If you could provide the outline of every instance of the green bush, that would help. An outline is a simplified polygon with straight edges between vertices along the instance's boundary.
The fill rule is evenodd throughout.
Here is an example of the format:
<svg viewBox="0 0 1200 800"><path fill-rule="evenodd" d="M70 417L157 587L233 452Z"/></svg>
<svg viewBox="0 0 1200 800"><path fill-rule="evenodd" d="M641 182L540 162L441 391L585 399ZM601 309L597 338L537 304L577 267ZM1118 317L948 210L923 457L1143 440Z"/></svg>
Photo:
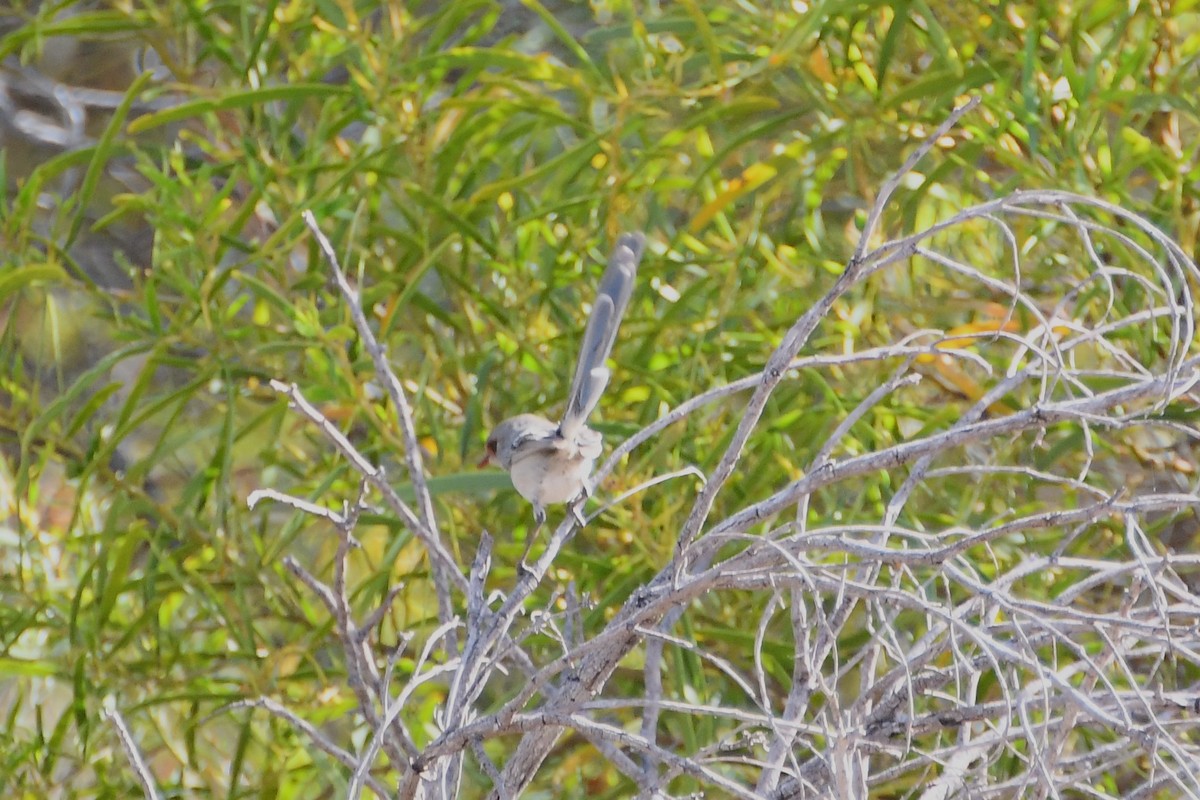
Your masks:
<svg viewBox="0 0 1200 800"><path fill-rule="evenodd" d="M0 461L0 705L10 735L0 742L0 794L12 797L128 797L141 791L104 708L120 709L158 787L169 796L341 797L352 775L285 718L238 703L271 697L353 753L368 739L331 614L282 562L286 555L326 582L342 561L329 524L275 503L246 507L251 491L271 487L335 510L359 497L360 475L267 382L291 382L410 498L398 417L299 212L310 209L330 238L411 401L442 539L465 572L486 529L497 538L487 590L510 591L531 515L504 475L475 469L489 426L516 410L560 411L599 267L619 231L645 229L651 245L616 350L616 372L595 424L613 446L702 391L759 373L792 324L843 275L883 183L967 95L982 99L900 185L870 243L875 247L1017 190L1067 189L1145 216L1195 257L1197 224L1196 20L1192 4L659 3L167 3L25 4L0 21L0 138L7 195L0 209L0 395L5 399ZM1129 242L1099 234L1095 261L1069 222L1022 215L1003 230L977 217L928 241L995 280L1014 280L1008 229L1020 255L1029 307L917 255L849 288L820 321L801 354L820 358L890 346L922 330L938 330L986 364L917 358L921 384L900 386L849 423L830 457L851 459L950 427L999 384L1020 346L996 334L1025 335L1075 286L1064 315L1096 326L1166 302L1140 277L1154 272ZM957 451L964 461L1020 468L958 474L947 461L891 522L911 532L981 531L1052 507L1077 511L1106 493L1193 492L1192 406L1176 397L1129 404L1161 426L1126 425L1102 436L1076 418ZM837 593L817 580L810 595L742 586L695 597L665 650L661 698L691 706L661 713L656 745L688 757L707 748L725 779L754 788L761 730L696 708L752 708L734 674L751 670L778 712L797 683L798 620L837 619ZM670 559L700 486L686 477L638 492L577 533L528 602L595 635ZM833 432L904 360L809 365L782 381L709 517L719 521L807 474ZM407 681L440 620L434 576L419 540L371 494L347 575L355 614L366 614L401 586L369 641L380 661L408 633L415 638L395 669ZM1068 559L1015 583L1029 604L1070 596L1091 571L1070 559L1129 560L1126 518L1105 516L1015 531L966 552L979 582L1016 574L1027 557ZM804 765L836 751L836 712L868 692L875 663L862 654L882 637L902 651L936 625L912 607L885 618L862 605L828 629L837 641L793 756ZM745 393L706 406L623 458L599 494L609 498L689 464L711 476L745 412ZM781 524L878 525L909 474L908 463L828 486L742 533L760 535ZM1083 395L1114 388L1113 372L1179 368L1192 335L1158 319L1112 332L1131 365L1102 347L1074 350ZM630 796L637 783L579 732L557 742L532 787L553 796ZM1122 592L1165 592L1125 574L1081 596L1097 616L1079 652L1028 641L1041 656L1094 667L1068 678L1081 693L1110 667L1102 627L1121 613ZM902 797L950 770L887 773L907 744L932 752L955 741L967 724L890 739L871 763L871 796ZM1087 779L1101 797L1139 786L1163 798L1199 788L1150 769L1186 761L1174 750L1158 761L1118 761ZM639 644L607 683L602 722L637 733L646 674L647 649ZM1138 668L1147 693L1195 686L1195 662L1149 644L1116 664ZM1174 507L1127 512L1150 532L1141 560L1195 548L1194 521ZM874 576L884 585L967 604L967 583L893 564ZM403 718L418 747L436 741L447 686L434 680L414 693ZM1028 769L1029 742L1012 741L980 767L1000 793ZM1001 419L1040 402L1028 384L986 402L982 418ZM496 712L520 689L518 673L489 684L474 712ZM1122 733L1083 726L1062 750L1091 754ZM561 654L561 644L543 627L521 641L539 664ZM1185 607L1196 567L1185 557L1162 582ZM664 787L677 795L713 786L705 776L663 769ZM493 784L478 754L468 760L462 795L484 794ZM1000 703L1004 681L973 661L980 698ZM1141 247L1159 246L1125 217L1102 222ZM482 747L503 768L517 739L504 736ZM374 777L390 787L403 771L381 758ZM862 557L836 550L813 560L825 568ZM1196 277L1169 275L1165 284L1186 296ZM1115 270L1108 282L1082 280L1100 262ZM979 618L1017 617L1022 609L995 606ZM1064 721L1054 704L1028 714ZM922 697L912 716L939 708Z"/></svg>

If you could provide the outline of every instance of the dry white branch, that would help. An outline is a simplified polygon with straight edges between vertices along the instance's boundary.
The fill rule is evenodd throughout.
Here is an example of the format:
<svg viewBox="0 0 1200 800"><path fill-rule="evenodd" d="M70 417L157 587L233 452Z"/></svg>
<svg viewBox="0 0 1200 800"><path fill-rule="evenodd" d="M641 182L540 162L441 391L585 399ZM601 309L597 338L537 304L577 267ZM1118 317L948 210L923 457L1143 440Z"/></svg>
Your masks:
<svg viewBox="0 0 1200 800"><path fill-rule="evenodd" d="M474 761L495 798L517 798L530 786L555 744L575 733L645 797L665 796L684 782L727 797L860 797L897 779L924 786L925 797L1102 794L1096 777L1115 774L1130 792L1200 798L1200 689L1189 683L1200 668L1200 556L1165 553L1151 526L1200 508L1195 485L1153 491L1123 478L1116 457L1140 431L1163 431L1190 448L1200 436L1172 414L1181 397L1194 404L1199 375L1192 292L1200 273L1176 243L1137 215L1092 198L1054 191L1018 192L972 206L928 228L870 248L890 198L919 160L974 106L955 110L880 190L855 253L839 277L786 332L761 373L699 393L617 447L595 477L598 483L631 451L698 410L749 391L735 429L675 535L674 557L595 629L586 631L573 588L534 608L531 598L576 528L569 514L531 568L503 591L487 591L493 551L486 532L466 573L440 541L426 490L411 408L314 218L306 216L397 409L419 503L409 509L374 467L292 385L275 386L317 427L428 550L438 586L440 622L407 672L396 668L397 650L382 669L368 639L396 593L356 623L345 562L361 501L339 512L278 493L258 493L332 524L341 538L331 586L291 560L285 564L332 616L368 736L359 754L322 745L352 772L352 797L384 770L395 776L397 796L457 797L463 787L465 762ZM839 299L910 261L937 271L965 295L1003 303L1003 319L992 329L962 333L922 330L893 345L834 355L799 353ZM874 368L873 381L809 456L808 469L786 485L763 486L741 504L724 504L727 487L753 465L754 446L774 389L804 368ZM968 370L977 385L955 418L941 417L863 450L850 450L864 418L892 401L920 403L941 368ZM727 600L758 615L745 621L745 648L716 648L679 623ZM409 703L432 685L445 687L432 742L412 731ZM877 514L840 519L840 501L856 498L867 476L883 493ZM1033 285L1037 247L1070 262L1059 283ZM678 659L701 671L712 696L688 696L666 665ZM644 685L622 697L611 679L620 664L640 657ZM955 247L965 230L995 242L995 253ZM690 472L655 478L614 501ZM943 498L963 495L964 507L950 508ZM1090 539L1104 541L1104 551L1082 549ZM674 735L684 719L694 739Z"/></svg>
<svg viewBox="0 0 1200 800"><path fill-rule="evenodd" d="M1008 698L991 719L1014 740L1037 733L1019 690L1024 673L1036 676L1037 702L1066 702L1090 723L1144 745L1148 736L1042 664L1038 649L1054 642L1073 650L1082 668L1100 674L1108 663L1091 660L1068 639L1101 622L1153 640L1152 645L1189 660L1197 634L1161 612L1143 622L1009 596L1001 578L988 583L960 564L964 552L1021 532L1074 525L1077 532L1111 517L1136 518L1156 510L1179 510L1196 504L1193 494L1111 500L1112 493L1088 483L1088 465L1076 476L1047 475L1045 481L1101 500L1085 508L1055 508L944 538L905 532L922 547L895 549L884 538L869 542L817 537L809 542L875 565L856 581L844 569L797 559L799 540L773 541L774 536L744 537L749 545L741 555L713 566L713 559L731 533L746 532L822 490L860 476L909 466L909 478L876 533L891 535L909 496L927 481L976 466L932 469L936 459L974 444L1042 432L1064 422L1084 429L1087 464L1095 460L1094 437L1104 431L1153 422L1152 412L1196 386L1197 359L1189 357L1192 305L1184 275L1195 279L1196 269L1168 238L1124 211L1084 198L1052 192L1021 193L973 208L932 229L861 255L868 275L918 253L991 291L999 291L1029 313L1038 325L1023 337L998 331L990 340L1016 344L1007 376L981 397L972 411L948 429L860 456L828 461L825 452L805 477L700 533L712 500L744 451L744 430L753 429L765 393L781 378L782 365L755 377L757 390L724 459L702 493L680 539L678 559L642 592L636 593L604 631L574 652L573 679L595 691L606 682L611 665L629 648L644 643L647 655L644 737L650 742L659 715L667 706L656 678L659 653L672 642L662 631L651 637L629 635L653 629L647 619L675 623L694 598L726 587L776 591L787 585L829 594L836 610L801 657L820 672L856 606L866 606L873 618L895 622L898 607L922 613L933 622L930 633L905 662L905 643L891 632L850 660L861 666L893 663L909 710L935 686L977 687L984 670L1000 678ZM1111 301L1095 323L1064 319L1064 303L1045 315L1024 289L1013 227L1000 223L1013 257L1012 283L996 280L923 242L971 219L1002 220L1006 214L1053 218L1089 235L1082 247L1097 266L1096 238L1115 229L1082 219L1075 206L1101 210L1142 231L1165 255L1169 268L1159 268L1151 254L1120 231L1113 235L1146 260L1153 278L1135 278L1159 304L1113 322ZM1111 335L1162 320L1170 323L1165 370L1143 363ZM915 570L937 569L949 595L956 585L984 601L955 609L925 596ZM867 713L875 726L899 707L891 702L860 705L848 718L824 716L831 741L850 742L848 724ZM506 772L507 783L534 767L552 738L549 731L531 731ZM850 787L862 762L831 752L803 766L824 764L819 780ZM824 685L807 670L792 685L806 690L789 695L785 717L814 712L805 706ZM984 413L1003 396L1033 386L1035 399L1028 409L988 419ZM1093 347L1117 360L1122 371L1077 368L1074 354ZM1156 762L1191 792L1182 770L1170 766L1187 758L1187 749L1171 745ZM925 686L922 665L947 656L963 665ZM776 771L794 732L764 715L763 728L773 729L780 745L770 761ZM1035 745L1029 767L1043 785L1052 773L1047 746ZM1107 572L1108 580L1147 572L1151 561L1144 546L1137 550L1140 562ZM1019 615L1017 626L1005 621L989 633L968 620L996 619L992 609ZM792 349L812 328L797 323L777 352L795 358ZM671 413L667 425L727 390L721 388ZM546 706L562 711L583 700L583 692L547 701ZM1031 469L1023 465L978 464L980 472ZM890 589L875 583L885 565L894 570ZM794 775L792 788L810 784L816 773ZM1101 392L1094 388L1094 378L1103 376L1117 385ZM1105 269L1106 285L1130 271ZM568 667L562 659L548 667L552 674ZM642 439L636 437L614 454L614 459ZM532 691L517 696L514 706L530 701ZM839 282L822 303L847 288ZM1158 725L1156 738L1177 735ZM1132 677L1125 655L1120 672ZM767 791L775 780L770 777L758 790ZM972 753L995 753L972 744ZM1117 685L1104 677L1110 696ZM824 690L823 703L838 699Z"/></svg>
<svg viewBox="0 0 1200 800"><path fill-rule="evenodd" d="M103 712L104 716L112 723L122 746L147 800L157 800L161 797L156 784L135 741L115 703L109 699Z"/></svg>
<svg viewBox="0 0 1200 800"><path fill-rule="evenodd" d="M349 769L355 769L360 762L351 753L343 749L333 742L317 728L278 702L264 696L256 699L236 702L220 709L219 713L235 710L239 708L261 708L273 715L288 722L294 729L302 733L321 750L334 758ZM366 775L365 783L381 798L390 796L387 790L374 776Z"/></svg>

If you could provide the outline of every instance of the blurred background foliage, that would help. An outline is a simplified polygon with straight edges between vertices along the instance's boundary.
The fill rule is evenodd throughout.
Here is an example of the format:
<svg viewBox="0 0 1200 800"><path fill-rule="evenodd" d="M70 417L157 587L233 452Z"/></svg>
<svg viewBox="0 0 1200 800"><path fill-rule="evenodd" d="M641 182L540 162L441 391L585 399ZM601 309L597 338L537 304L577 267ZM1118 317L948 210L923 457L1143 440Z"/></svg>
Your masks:
<svg viewBox="0 0 1200 800"><path fill-rule="evenodd" d="M355 495L357 478L264 383L275 376L294 382L400 482L402 441L298 212L311 207L364 287L366 304L414 401L443 531L465 565L482 527L500 538L494 584L508 583L531 516L504 476L474 469L488 427L514 410L558 410L599 267L618 231L646 229L651 246L617 350L618 368L597 424L613 443L700 390L754 373L791 323L842 269L879 185L966 94L984 101L906 182L883 220L887 237L927 225L972 202L1023 187L1070 188L1145 214L1196 255L1197 213L1197 2L753 2L372 2L327 0L17 3L0 14L0 139L5 197L0 209L0 674L0 794L6 797L131 797L140 793L101 711L108 698L124 709L160 786L178 796L315 798L337 796L347 776L286 726L260 712L212 713L242 697L275 696L337 738L358 741L327 617L279 566L286 553L326 575L335 544L329 529L278 508L248 512L247 492L269 486L332 504ZM665 562L695 489L685 480L635 496L583 531L563 554L542 599L571 582L594 602L592 625ZM916 262L880 276L842 300L811 341L809 353L836 353L892 343L916 329L988 329L1005 309ZM798 476L832 429L894 364L805 371L779 388L742 473L718 499L718 516ZM357 596L366 609L397 581L406 587L379 640L436 625L425 559L394 519L366 519L355 560ZM930 378L856 423L842 450L861 453L954 418L982 392L974 375L929 369ZM603 489L606 496L688 463L711 469L740 415L736 398L709 408L630 456ZM935 526L1018 513L1027 499L1022 477L997 474L982 488L966 478L909 507L905 524ZM563 741L543 778L568 796L625 796L632 788L579 741ZM1153 439L1112 454L1113 481L1191 485L1192 457L1173 440ZM745 648L751 598L711 600L686 634L716 651ZM876 520L895 479L883 474L813 499L812 519ZM665 678L669 694L719 696L722 678L682 655ZM1007 274L1001 241L963 236L954 243L973 264ZM1054 284L1063 257L1049 252L1029 280ZM774 675L787 686L791 632L782 629ZM691 728L721 722L667 718L671 736L705 738ZM1172 524L1165 546L1194 547L1193 525ZM635 693L641 674L633 663L613 681L618 693ZM1039 543L1020 538L987 555L1008 559ZM437 687L420 697L429 738ZM1089 541L1093 554L1119 543Z"/></svg>

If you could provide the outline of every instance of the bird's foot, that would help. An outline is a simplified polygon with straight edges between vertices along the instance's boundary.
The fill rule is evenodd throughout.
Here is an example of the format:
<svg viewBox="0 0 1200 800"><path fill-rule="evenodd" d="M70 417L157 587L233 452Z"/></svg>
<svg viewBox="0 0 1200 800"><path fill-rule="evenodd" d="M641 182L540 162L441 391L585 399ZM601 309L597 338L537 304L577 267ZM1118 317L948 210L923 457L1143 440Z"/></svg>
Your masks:
<svg viewBox="0 0 1200 800"><path fill-rule="evenodd" d="M527 533L525 547L517 568L519 577L529 576L533 576L533 571L528 564L528 560L530 552L537 538L537 534L545 521L546 517L544 510L539 508L535 508L535 527Z"/></svg>

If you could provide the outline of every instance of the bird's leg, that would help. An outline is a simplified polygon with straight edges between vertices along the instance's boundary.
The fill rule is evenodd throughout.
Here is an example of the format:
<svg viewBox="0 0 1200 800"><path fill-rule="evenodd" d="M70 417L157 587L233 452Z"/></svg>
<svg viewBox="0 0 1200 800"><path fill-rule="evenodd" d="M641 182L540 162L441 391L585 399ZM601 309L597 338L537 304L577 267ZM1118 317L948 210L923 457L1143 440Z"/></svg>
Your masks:
<svg viewBox="0 0 1200 800"><path fill-rule="evenodd" d="M582 513L581 509L586 500L586 496L582 494L570 504L570 510L575 519L580 527L582 527L586 524L586 520Z"/></svg>
<svg viewBox="0 0 1200 800"><path fill-rule="evenodd" d="M589 479L583 479L580 492L571 502L569 506L570 511L581 528L586 524L586 520L582 513L582 508L588 499L592 495L594 488Z"/></svg>
<svg viewBox="0 0 1200 800"><path fill-rule="evenodd" d="M532 574L532 570L528 567L527 560L531 549L537 538L537 535L546 519L545 509L535 504L534 509L535 526L527 533L526 540L526 545L518 566L518 571Z"/></svg>

